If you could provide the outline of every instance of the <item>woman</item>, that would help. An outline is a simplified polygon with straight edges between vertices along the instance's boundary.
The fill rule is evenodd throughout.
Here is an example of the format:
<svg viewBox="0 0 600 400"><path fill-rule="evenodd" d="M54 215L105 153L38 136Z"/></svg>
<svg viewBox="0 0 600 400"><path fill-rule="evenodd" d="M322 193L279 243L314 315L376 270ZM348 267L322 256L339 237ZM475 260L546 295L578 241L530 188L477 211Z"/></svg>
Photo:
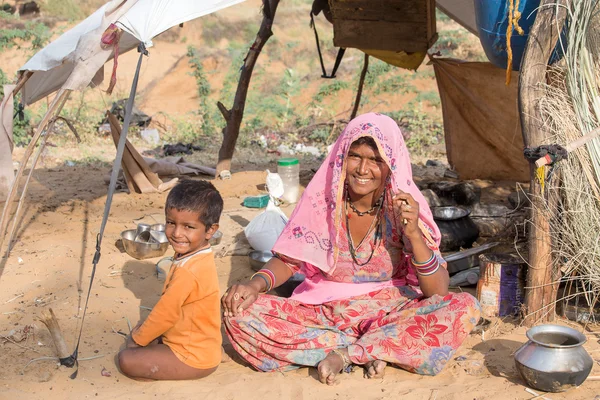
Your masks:
<svg viewBox="0 0 600 400"><path fill-rule="evenodd" d="M368 378L382 377L387 363L421 374L435 375L441 370L478 321L481 307L469 293L448 293L449 276L438 250L440 234L427 203L413 181L409 158L399 126L388 116L370 113L358 117L351 121L308 186L284 230L273 248L274 257L248 282L231 286L222 299L226 331L235 350L254 367L262 371L287 370L301 366L317 366L320 382L334 384L337 374L354 364L363 365ZM302 271L307 277L289 299L261 294L285 282L297 271Z"/></svg>

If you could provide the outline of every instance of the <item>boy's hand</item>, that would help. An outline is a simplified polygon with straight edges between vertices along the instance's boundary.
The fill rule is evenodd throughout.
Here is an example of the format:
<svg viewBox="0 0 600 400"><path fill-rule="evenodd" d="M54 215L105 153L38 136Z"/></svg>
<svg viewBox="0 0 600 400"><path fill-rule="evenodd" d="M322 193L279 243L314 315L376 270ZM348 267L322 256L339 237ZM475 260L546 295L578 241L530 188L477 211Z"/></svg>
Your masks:
<svg viewBox="0 0 600 400"><path fill-rule="evenodd" d="M135 348L142 347L136 343L132 338L132 336L131 334L126 337L126 342L125 347L128 348Z"/></svg>
<svg viewBox="0 0 600 400"><path fill-rule="evenodd" d="M236 316L255 302L259 294L259 290L251 282L246 284L239 284L231 286L223 296L221 300L225 317Z"/></svg>

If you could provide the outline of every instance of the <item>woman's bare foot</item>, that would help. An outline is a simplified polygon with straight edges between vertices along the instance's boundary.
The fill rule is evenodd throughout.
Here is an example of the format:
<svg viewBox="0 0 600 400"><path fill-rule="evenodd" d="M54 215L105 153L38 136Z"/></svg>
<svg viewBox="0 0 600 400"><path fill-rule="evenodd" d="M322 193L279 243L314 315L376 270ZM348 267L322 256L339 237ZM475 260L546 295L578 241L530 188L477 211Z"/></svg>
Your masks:
<svg viewBox="0 0 600 400"><path fill-rule="evenodd" d="M375 360L368 363L364 365L365 371L365 376L369 379L383 379L385 372L385 368L388 364L384 361L380 360Z"/></svg>
<svg viewBox="0 0 600 400"><path fill-rule="evenodd" d="M321 383L324 383L328 385L333 385L337 383L336 379L337 375L341 372L344 367L345 362L343 357L333 351L328 354L326 358L319 363L317 367L319 379ZM347 358L348 357L346 349L341 349L340 352L344 352Z"/></svg>

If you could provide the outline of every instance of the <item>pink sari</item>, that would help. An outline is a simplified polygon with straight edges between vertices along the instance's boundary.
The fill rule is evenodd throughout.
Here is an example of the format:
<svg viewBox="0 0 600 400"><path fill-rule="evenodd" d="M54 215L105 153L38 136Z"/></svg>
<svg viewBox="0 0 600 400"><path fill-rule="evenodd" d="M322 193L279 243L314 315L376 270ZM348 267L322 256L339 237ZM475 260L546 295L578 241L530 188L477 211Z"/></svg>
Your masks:
<svg viewBox="0 0 600 400"><path fill-rule="evenodd" d="M391 196L399 190L410 193L419 204L420 212L419 226L429 247L439 254L440 231L435 224L429 207L413 180L409 156L399 127L392 119L382 114L370 113L359 116L351 121L334 145L332 150L309 184L273 249L274 253L302 262L306 279L295 291L291 298L307 304L316 304L358 296L392 286L419 285L408 259L411 255L411 243L403 234L403 228L391 205ZM338 267L347 263L347 257L339 258L341 248L347 246L345 231L339 228L343 225L344 209L344 184L346 177L346 156L352 143L362 136L373 137L380 153L390 170L384 205L385 231L386 239L403 248L403 257L393 261L401 264L393 267L405 270L385 280L375 279L362 282L327 279L334 276ZM387 262L392 262L388 257Z"/></svg>
<svg viewBox="0 0 600 400"><path fill-rule="evenodd" d="M347 348L351 363L362 365L374 360L381 360L420 374L434 375L441 371L478 321L481 311L476 300L468 293L451 293L443 297L438 295L426 298L414 287L419 284L408 260L411 249L409 241L404 237L402 227L390 205L391 192L400 189L411 194L420 204L420 227L430 248L437 252L440 235L426 202L412 180L410 163L400 130L393 120L380 114L365 114L350 123L309 185L273 249L284 261L288 258L302 261L302 269L306 276L305 282L298 287L290 299L262 293L255 302L236 317L224 317L224 327L233 348L256 369L263 371L284 371L303 366L317 366L332 349ZM351 143L361 136L372 136L391 171L381 233L372 233L356 251L361 265L356 265L349 252L342 207L345 176L345 158Z"/></svg>

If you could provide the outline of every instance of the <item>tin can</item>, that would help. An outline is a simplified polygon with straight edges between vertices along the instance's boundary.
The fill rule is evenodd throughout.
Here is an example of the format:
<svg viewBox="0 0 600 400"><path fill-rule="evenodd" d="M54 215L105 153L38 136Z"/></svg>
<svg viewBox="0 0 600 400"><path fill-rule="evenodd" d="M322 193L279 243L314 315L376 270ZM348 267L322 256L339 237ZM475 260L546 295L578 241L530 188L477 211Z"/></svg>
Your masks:
<svg viewBox="0 0 600 400"><path fill-rule="evenodd" d="M480 276L477 287L477 298L481 305L484 316L488 317L518 315L525 295L525 291L527 267L524 261L518 256L511 254L485 254L479 256Z"/></svg>

